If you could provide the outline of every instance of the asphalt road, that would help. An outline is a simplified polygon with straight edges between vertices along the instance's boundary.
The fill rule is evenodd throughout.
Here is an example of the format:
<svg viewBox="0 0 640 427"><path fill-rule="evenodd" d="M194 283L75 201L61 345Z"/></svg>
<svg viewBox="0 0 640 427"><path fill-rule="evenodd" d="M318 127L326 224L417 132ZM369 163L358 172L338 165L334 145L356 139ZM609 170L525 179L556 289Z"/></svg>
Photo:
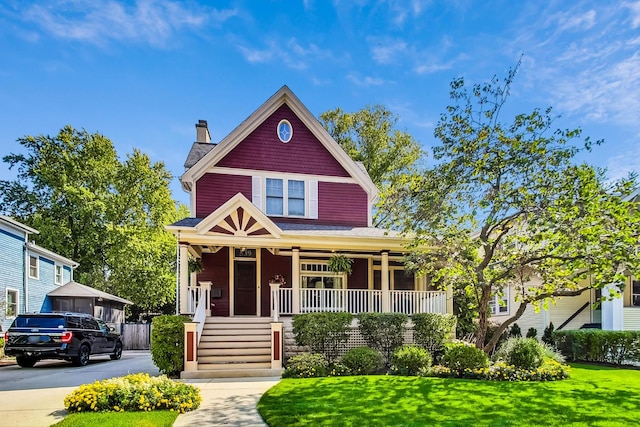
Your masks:
<svg viewBox="0 0 640 427"><path fill-rule="evenodd" d="M159 375L159 370L154 366L149 351L123 351L122 358L113 362L108 355L92 355L88 365L83 367L75 367L70 362L55 360L44 360L39 362L32 368L22 368L16 365L0 367L0 391L21 390L66 387L73 387L104 379L126 375L130 373L146 372L153 376Z"/></svg>

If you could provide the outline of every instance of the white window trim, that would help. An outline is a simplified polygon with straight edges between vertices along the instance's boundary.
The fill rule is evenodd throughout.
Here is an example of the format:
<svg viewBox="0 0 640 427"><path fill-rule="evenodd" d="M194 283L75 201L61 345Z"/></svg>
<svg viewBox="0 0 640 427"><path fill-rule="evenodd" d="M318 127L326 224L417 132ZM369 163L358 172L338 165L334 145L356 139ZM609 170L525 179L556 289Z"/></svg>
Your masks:
<svg viewBox="0 0 640 427"><path fill-rule="evenodd" d="M29 255L29 264L28 269L29 267L29 273L28 271L29 278L35 279L39 279L40 265L39 256L37 256ZM31 270L31 259L35 259L36 260L35 269L35 275L32 275Z"/></svg>
<svg viewBox="0 0 640 427"><path fill-rule="evenodd" d="M20 297L19 292L19 290L12 288L6 288L5 295L5 318L7 319L11 319L15 318L18 314ZM14 292L16 296L15 311L14 315L9 315L9 309L8 296L9 292Z"/></svg>
<svg viewBox="0 0 640 427"><path fill-rule="evenodd" d="M505 287L503 292L503 296L501 298L496 294L492 295L490 301L490 307L492 315L496 316L500 316L509 315L510 311L510 307L509 288ZM499 311L500 307L505 307L507 311L501 312ZM506 304L504 306L500 305L500 301L505 301Z"/></svg>
<svg viewBox="0 0 640 427"><path fill-rule="evenodd" d="M306 179L301 177L289 177L285 175L274 174L272 175L261 175L252 177L252 203L268 216L276 218L293 218L318 219L318 181ZM267 179L281 180L283 185L283 215L267 213L267 196L266 185ZM304 215L295 215L289 214L289 209L288 204L289 200L288 193L288 185L289 181L299 181L304 183Z"/></svg>
<svg viewBox="0 0 640 427"><path fill-rule="evenodd" d="M341 278L342 287L338 289L347 289L347 273L338 273L328 270L328 262L326 261L303 259L305 260L300 260L300 287L304 289L315 289L313 288L303 288L303 284L304 282L303 277L326 277ZM310 264L322 266L322 270L312 271L303 269L303 265ZM329 288L332 289L336 289L338 288Z"/></svg>
<svg viewBox="0 0 640 427"><path fill-rule="evenodd" d="M54 265L54 283L57 285L62 285L64 281L64 266L60 264L56 263ZM58 268L60 271L60 275L58 278Z"/></svg>

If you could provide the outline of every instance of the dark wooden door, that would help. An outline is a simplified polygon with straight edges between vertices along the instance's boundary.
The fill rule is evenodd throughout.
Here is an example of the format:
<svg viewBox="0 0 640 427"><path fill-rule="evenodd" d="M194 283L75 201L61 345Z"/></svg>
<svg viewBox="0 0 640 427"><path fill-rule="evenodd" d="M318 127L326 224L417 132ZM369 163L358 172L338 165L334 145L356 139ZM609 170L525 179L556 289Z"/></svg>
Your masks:
<svg viewBox="0 0 640 427"><path fill-rule="evenodd" d="M256 261L242 261L236 260L234 268L234 311L235 315L256 315L256 302L257 298L256 281Z"/></svg>

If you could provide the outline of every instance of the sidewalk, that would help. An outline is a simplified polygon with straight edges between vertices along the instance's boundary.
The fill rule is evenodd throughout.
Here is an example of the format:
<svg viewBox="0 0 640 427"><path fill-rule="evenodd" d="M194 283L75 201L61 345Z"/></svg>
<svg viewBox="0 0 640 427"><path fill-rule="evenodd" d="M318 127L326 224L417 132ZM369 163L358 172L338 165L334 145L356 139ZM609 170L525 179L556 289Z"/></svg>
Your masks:
<svg viewBox="0 0 640 427"><path fill-rule="evenodd" d="M193 384L201 389L202 403L198 410L179 415L173 427L203 426L266 426L256 409L256 405L262 394L281 380L278 376L268 378L204 379L184 380L185 383Z"/></svg>

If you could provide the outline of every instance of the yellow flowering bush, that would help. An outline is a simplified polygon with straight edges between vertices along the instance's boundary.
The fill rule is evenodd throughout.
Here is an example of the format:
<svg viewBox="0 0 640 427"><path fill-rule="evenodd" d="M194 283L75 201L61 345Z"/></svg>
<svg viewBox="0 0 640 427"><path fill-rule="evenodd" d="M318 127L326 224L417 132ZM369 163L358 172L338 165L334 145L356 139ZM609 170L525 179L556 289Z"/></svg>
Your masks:
<svg viewBox="0 0 640 427"><path fill-rule="evenodd" d="M452 377L489 380L498 381L554 381L569 378L570 371L570 367L550 358L546 358L540 367L532 369L521 369L513 365L509 365L503 361L499 361L488 367L473 369L455 370L438 364L427 371L422 372L422 376L443 377Z"/></svg>
<svg viewBox="0 0 640 427"><path fill-rule="evenodd" d="M140 373L95 382L91 384L82 385L64 398L65 407L69 412L106 411L139 411L168 410L184 413L198 408L201 402L200 390L194 386L174 381L164 376L154 377Z"/></svg>

